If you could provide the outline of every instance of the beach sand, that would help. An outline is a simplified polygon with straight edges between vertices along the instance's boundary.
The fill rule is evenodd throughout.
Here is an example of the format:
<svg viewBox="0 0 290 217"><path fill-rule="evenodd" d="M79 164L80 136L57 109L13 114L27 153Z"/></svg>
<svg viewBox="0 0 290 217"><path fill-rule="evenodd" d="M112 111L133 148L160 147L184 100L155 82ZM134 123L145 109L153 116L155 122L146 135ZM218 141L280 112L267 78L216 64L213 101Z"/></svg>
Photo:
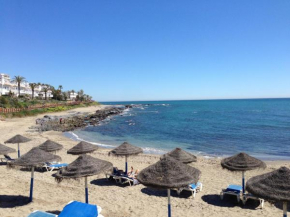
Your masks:
<svg viewBox="0 0 290 217"><path fill-rule="evenodd" d="M200 180L203 184L203 191L196 194L195 200L191 198L189 192L178 197L176 193L172 192L171 202L172 204L172 216L184 217L189 216L203 217L208 216L216 216L218 217L229 216L233 217L238 216L266 216L270 217L277 216L282 216L282 210L267 202L265 204L264 209L260 209L255 201L250 201L244 206L238 205L235 198L227 197L221 202L219 195L220 191L229 184L241 184L241 173L233 173L222 169L220 165L220 159L207 159L202 157L198 157L198 162L189 164L203 171ZM84 183L84 179L78 180L63 181L59 185L52 176L53 172L36 172L34 184L34 202L27 204L23 203L22 196L28 196L30 185L30 172L21 170L7 170L6 165L0 165L0 216L5 217L12 216L23 217L35 210L50 211L61 211L66 204L72 200L85 201ZM106 217L112 217L167 216L167 196L166 191L151 190L140 184L136 186L118 185L112 182L106 180L104 175L88 177L89 183L89 203L98 205L102 207L102 214ZM63 162L69 163L75 160L78 156L67 155L66 151L78 143L65 137L59 132L53 132L53 131L41 133L33 131L30 127L34 126L36 118L44 117L41 115L37 117L33 117L9 119L0 122L0 144L18 133L32 139L29 143L20 144L21 154L25 153L33 147L37 146L49 139L58 142L65 148L57 153L62 157ZM159 160L159 155L151 155L143 154L128 158L128 165L140 170ZM120 169L124 169L124 158L119 157L108 156L109 149L100 149L91 155L111 162ZM290 162L275 161L273 162L267 162L267 169L251 171L246 173L246 178L275 170L282 166L290 167ZM94 106L96 107L80 108L73 110L79 112L93 112L105 106ZM67 111L48 115L60 115L71 114L72 111ZM6 144L8 146L16 149L16 144ZM9 156L16 158L17 153L13 153Z"/></svg>

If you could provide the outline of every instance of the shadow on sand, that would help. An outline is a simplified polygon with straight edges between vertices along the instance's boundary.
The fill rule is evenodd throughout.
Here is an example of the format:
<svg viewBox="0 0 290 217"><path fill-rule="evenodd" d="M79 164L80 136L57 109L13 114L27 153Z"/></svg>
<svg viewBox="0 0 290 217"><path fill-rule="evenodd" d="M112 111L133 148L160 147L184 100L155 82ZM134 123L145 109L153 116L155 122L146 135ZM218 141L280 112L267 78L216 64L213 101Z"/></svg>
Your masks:
<svg viewBox="0 0 290 217"><path fill-rule="evenodd" d="M145 187L141 189L141 192L150 196L167 197L167 190L163 190L151 188ZM176 191L171 190L171 197L186 198L190 198L192 195L193 194L189 191L182 191L180 195L178 195Z"/></svg>
<svg viewBox="0 0 290 217"><path fill-rule="evenodd" d="M210 194L208 195L204 195L201 197L203 201L211 205L221 207L234 207L238 205L239 205L236 199L236 197L232 197L232 196L225 195L223 201L220 197L220 195L214 194Z"/></svg>
<svg viewBox="0 0 290 217"><path fill-rule="evenodd" d="M130 186L129 184L120 184L115 182L117 181L113 180L108 180L105 178L101 179L92 180L90 183L94 185L103 186L112 186L125 187L129 187L127 186L131 187Z"/></svg>
<svg viewBox="0 0 290 217"><path fill-rule="evenodd" d="M275 207L283 211L283 202L276 202L274 205ZM290 211L290 204L288 201L288 206L287 209L289 213Z"/></svg>
<svg viewBox="0 0 290 217"><path fill-rule="evenodd" d="M203 201L209 204L214 206L232 208L230 207L240 206L245 209L253 209L253 210L258 208L260 204L259 201L249 199L245 205L244 206L241 200L239 204L235 196L227 195L225 195L223 201L220 197L220 195L214 194L210 194L208 195L204 195L201 197Z"/></svg>
<svg viewBox="0 0 290 217"><path fill-rule="evenodd" d="M54 215L59 215L61 212L62 211L54 210L52 211L46 211L47 213L56 214Z"/></svg>
<svg viewBox="0 0 290 217"><path fill-rule="evenodd" d="M15 207L27 205L29 202L29 197L27 197L19 195L0 195L0 208L13 208Z"/></svg>
<svg viewBox="0 0 290 217"><path fill-rule="evenodd" d="M35 168L34 172L43 173L48 171L44 168ZM30 172L32 171L30 170L32 169L23 167L19 169L21 170L19 171Z"/></svg>

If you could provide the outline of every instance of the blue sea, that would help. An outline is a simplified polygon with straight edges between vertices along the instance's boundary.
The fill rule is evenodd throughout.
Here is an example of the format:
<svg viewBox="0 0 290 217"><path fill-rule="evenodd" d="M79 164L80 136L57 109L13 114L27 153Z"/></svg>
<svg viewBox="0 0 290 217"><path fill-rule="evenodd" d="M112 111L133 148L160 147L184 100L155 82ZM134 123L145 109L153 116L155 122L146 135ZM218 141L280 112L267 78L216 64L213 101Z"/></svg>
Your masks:
<svg viewBox="0 0 290 217"><path fill-rule="evenodd" d="M125 102L105 102L102 104L119 105L135 105L136 107L125 110L122 115L112 117L104 121L98 126L90 126L84 129L74 131L65 134L75 139L82 140L96 143L105 147L115 147L126 141L134 145L142 147L146 153L162 154L175 148L179 147L194 154L209 157L223 157L232 155L238 152L244 152L265 160L290 160L290 99L252 99L248 100L204 100L182 101L159 101Z"/></svg>

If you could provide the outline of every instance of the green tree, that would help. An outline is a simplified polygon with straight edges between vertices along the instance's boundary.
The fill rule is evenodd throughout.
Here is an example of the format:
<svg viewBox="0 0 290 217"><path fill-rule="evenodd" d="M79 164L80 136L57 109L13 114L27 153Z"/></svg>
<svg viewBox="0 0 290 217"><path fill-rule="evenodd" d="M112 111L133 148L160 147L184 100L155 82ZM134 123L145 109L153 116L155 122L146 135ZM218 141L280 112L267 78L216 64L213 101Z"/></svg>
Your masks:
<svg viewBox="0 0 290 217"><path fill-rule="evenodd" d="M68 99L68 93L66 92L62 92L62 96L65 101Z"/></svg>
<svg viewBox="0 0 290 217"><path fill-rule="evenodd" d="M29 83L29 85L32 91L32 99L34 99L34 95L35 89L38 85L37 83Z"/></svg>
<svg viewBox="0 0 290 217"><path fill-rule="evenodd" d="M61 91L63 88L63 86L61 85L59 85L58 89Z"/></svg>
<svg viewBox="0 0 290 217"><path fill-rule="evenodd" d="M42 88L43 93L44 91L45 96L45 100L47 100L47 92L50 90L48 86L47 88L46 86Z"/></svg>
<svg viewBox="0 0 290 217"><path fill-rule="evenodd" d="M21 76L15 76L13 80L13 81L17 83L18 89L18 97L20 97L20 90L21 86L20 88L21 83L25 81L25 78Z"/></svg>
<svg viewBox="0 0 290 217"><path fill-rule="evenodd" d="M71 97L71 91L67 91L67 96L69 100Z"/></svg>

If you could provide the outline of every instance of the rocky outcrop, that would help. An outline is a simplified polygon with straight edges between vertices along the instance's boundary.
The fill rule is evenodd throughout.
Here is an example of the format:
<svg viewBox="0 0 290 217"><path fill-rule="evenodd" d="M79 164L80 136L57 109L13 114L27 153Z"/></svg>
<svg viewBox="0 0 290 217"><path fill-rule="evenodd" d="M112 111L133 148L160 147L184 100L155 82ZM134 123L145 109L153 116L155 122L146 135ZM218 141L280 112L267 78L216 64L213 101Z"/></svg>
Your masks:
<svg viewBox="0 0 290 217"><path fill-rule="evenodd" d="M36 122L38 131L52 131L50 130L58 131L62 131L62 132L75 130L76 129L85 127L89 125L95 126L105 119L111 116L118 115L122 113L128 107L124 106L125 107L109 107L105 109L101 110L97 110L94 114L83 114L77 113L72 115L64 116L49 116L47 115L40 119L37 119Z"/></svg>

